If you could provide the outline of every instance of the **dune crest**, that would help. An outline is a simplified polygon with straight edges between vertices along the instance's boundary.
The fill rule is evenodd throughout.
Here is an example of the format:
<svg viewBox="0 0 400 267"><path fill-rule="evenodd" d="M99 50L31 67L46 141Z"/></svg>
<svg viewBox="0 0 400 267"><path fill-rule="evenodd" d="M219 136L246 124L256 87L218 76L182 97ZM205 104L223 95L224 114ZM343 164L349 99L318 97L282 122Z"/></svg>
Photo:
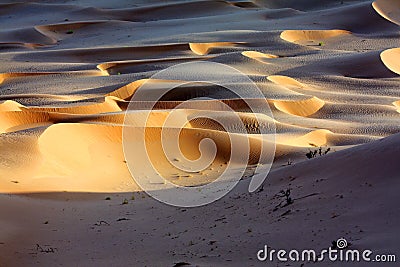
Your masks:
<svg viewBox="0 0 400 267"><path fill-rule="evenodd" d="M400 48L392 48L394 49L389 49L382 52L380 55L382 61L388 69L389 69L395 73L400 75Z"/></svg>
<svg viewBox="0 0 400 267"><path fill-rule="evenodd" d="M255 60L262 62L264 62L263 59L272 59L279 58L279 56L271 54L268 54L256 51L245 51L241 53L243 54L242 55Z"/></svg>
<svg viewBox="0 0 400 267"><path fill-rule="evenodd" d="M215 48L234 47L238 43L231 42L214 42L210 43L189 43L189 46L193 53L197 54L198 55L206 55L208 54Z"/></svg>
<svg viewBox="0 0 400 267"><path fill-rule="evenodd" d="M372 3L372 5L376 12L384 18L398 25L400 25L400 2L396 0L377 0Z"/></svg>
<svg viewBox="0 0 400 267"><path fill-rule="evenodd" d="M400 114L400 100L398 101L393 102L393 104L396 108L397 106L397 110Z"/></svg>
<svg viewBox="0 0 400 267"><path fill-rule="evenodd" d="M312 131L302 136L293 139L289 139L283 144L302 147L319 147L328 145L329 136L333 134L332 132L328 130L321 129L319 130Z"/></svg>
<svg viewBox="0 0 400 267"><path fill-rule="evenodd" d="M333 38L338 37L347 36L351 34L351 31L335 29L333 30L286 30L282 32L280 36L283 40L294 43L305 44L312 43L310 44L318 45L322 41Z"/></svg>
<svg viewBox="0 0 400 267"><path fill-rule="evenodd" d="M325 102L317 97L313 97L308 99L302 100L283 100L281 101L277 100L273 101L275 107L279 110L285 113L293 115L298 116L306 117L316 113L317 112L324 106Z"/></svg>
<svg viewBox="0 0 400 267"><path fill-rule="evenodd" d="M302 88L306 86L302 83L293 78L287 76L277 75L270 75L272 76L268 76L267 79L276 84L288 87L295 87Z"/></svg>
<svg viewBox="0 0 400 267"><path fill-rule="evenodd" d="M13 111L21 111L21 107L23 107L24 106L15 101L9 100L7 100L0 103L0 112Z"/></svg>
<svg viewBox="0 0 400 267"><path fill-rule="evenodd" d="M292 115L306 117L316 113L325 105L325 101L317 97L305 95L301 93L296 92L296 90L303 90L307 88L307 86L293 78L287 76L279 75L272 75L267 77L267 79L276 84L285 87L289 89L293 89L293 96L297 96L292 100L276 100L272 101L275 107L279 110L285 113Z"/></svg>

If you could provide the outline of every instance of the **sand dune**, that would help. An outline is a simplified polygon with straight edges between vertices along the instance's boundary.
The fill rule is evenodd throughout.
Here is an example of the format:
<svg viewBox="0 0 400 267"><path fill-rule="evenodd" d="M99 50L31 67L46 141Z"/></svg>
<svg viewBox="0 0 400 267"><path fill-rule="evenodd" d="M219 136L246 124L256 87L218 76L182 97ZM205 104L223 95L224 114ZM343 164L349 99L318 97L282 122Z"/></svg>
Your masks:
<svg viewBox="0 0 400 267"><path fill-rule="evenodd" d="M0 112L15 111L21 111L21 107L24 107L18 103L14 101L8 100L4 101L0 104Z"/></svg>
<svg viewBox="0 0 400 267"><path fill-rule="evenodd" d="M304 100L288 101L274 101L274 104L277 109L288 114L299 116L307 116L311 115L315 113L323 107L325 103L321 100L315 97Z"/></svg>
<svg viewBox="0 0 400 267"><path fill-rule="evenodd" d="M43 46L47 45L51 45L56 43L56 39L49 36L45 35L38 31L34 28L28 28L26 29L20 29L4 31L0 32L0 44L4 45L11 44L20 44L29 48L34 48ZM1 41L5 39L7 41Z"/></svg>
<svg viewBox="0 0 400 267"><path fill-rule="evenodd" d="M0 266L99 266L126 266L172 266L182 260L196 266L259 266L254 253L268 240L276 247L332 246L330 241L349 236L353 247L372 248L378 246L387 252L398 248L394 239L398 227L396 205L398 168L396 164L400 129L399 1L393 0L364 1L298 0L201 1L121 1L68 0L0 4L0 138L0 225L3 229L0 233ZM148 197L136 183L127 165L146 166L145 155L134 155L135 162L128 162L123 145L130 144L136 153L143 140L154 169L168 181L180 186L196 186L215 181L230 165L240 182L235 191L209 206L196 209L180 209L162 205ZM257 167L270 163L265 151L274 140L277 146L271 172L262 189L253 193L248 192L249 179L257 174ZM159 72L177 64L213 62L223 64L238 70L191 69L158 77ZM182 153L169 162L162 141L163 133L169 144L176 140ZM279 201L279 192L290 188L295 203L273 210ZM58 245L57 253L42 253L35 244ZM179 169L174 163L194 161L191 172ZM328 153L309 160L309 152L320 148ZM229 136L238 141L238 153L230 160L233 149ZM251 92L254 81L261 93L257 95ZM250 79L235 79L237 72ZM204 168L196 170L211 158ZM266 112L266 104L273 114Z"/></svg>
<svg viewBox="0 0 400 267"><path fill-rule="evenodd" d="M316 130L309 133L294 139L288 141L286 144L291 144L295 146L301 146L305 147L310 146L316 146L318 147L330 145L332 145L328 143L328 136L332 134L332 132L328 130Z"/></svg>
<svg viewBox="0 0 400 267"><path fill-rule="evenodd" d="M400 48L395 48L387 50L386 50L381 53L381 58L384 64L392 71L398 74L400 74L400 66L399 62L400 58Z"/></svg>
<svg viewBox="0 0 400 267"><path fill-rule="evenodd" d="M122 190L138 190L127 169L121 145L122 133L122 126L105 125L81 123L60 123L48 127L38 138L37 143L39 153L37 165L34 169L30 168L25 169L26 178L16 178L12 175L9 179L18 179L18 185L13 187L7 186L7 190L13 192L41 192L44 185L48 185L46 191L53 191L106 192L118 192ZM182 130L178 128L163 129L173 139L178 133L183 154L190 159L195 159L199 157L199 152L191 148L196 147L203 138L211 138L217 144L218 154L210 168L202 172L188 174L172 167L167 159L163 156L161 142L161 129L159 125L164 121L161 113L151 118L145 133L150 158L156 165L159 172L176 184L187 186L206 183L215 179L220 171L224 169L224 163L230 158L229 138L226 132L207 129L193 128L186 128ZM250 137L250 153L249 164L256 164L260 157L260 140ZM137 137L143 128L137 128ZM247 142L248 137L243 135L243 141ZM18 171L23 172L24 168L20 166ZM109 179L110 175L118 179ZM38 153L32 150L28 153Z"/></svg>
<svg viewBox="0 0 400 267"><path fill-rule="evenodd" d="M397 110L400 114L400 101L396 101L392 103L398 108Z"/></svg>
<svg viewBox="0 0 400 267"><path fill-rule="evenodd" d="M229 42L217 42L213 43L189 43L189 46L193 53L200 55L206 55L212 52L213 49L220 48L235 46L235 43Z"/></svg>
<svg viewBox="0 0 400 267"><path fill-rule="evenodd" d="M383 17L388 20L396 24L400 25L400 14L399 7L400 5L398 1L392 0L378 0L373 2L373 6L376 11L377 12Z"/></svg>
<svg viewBox="0 0 400 267"><path fill-rule="evenodd" d="M35 17L27 16L28 25L23 24L18 30L11 27L2 33L0 40L7 42L34 43L50 46L45 49L18 51L6 50L5 58L9 61L15 59L19 63L31 59L47 70L23 71L4 71L0 76L4 92L0 109L3 115L1 131L19 133L31 129L47 128L52 129L60 123L74 124L79 123L110 127L122 127L124 118L123 113L128 107L129 101L138 89L145 84L148 88L147 100L131 104L137 109L144 111L136 114L140 119L155 96L182 81L149 79L154 72L178 63L199 60L214 60L232 64L256 80L273 110L274 118L264 120L266 126L271 119L277 124L277 140L281 145L279 154L300 160L299 154L302 147L307 148L311 142L321 145L327 143L340 148L365 142L399 131L393 106L397 106L398 94L395 88L398 71L396 63L397 49L385 47L384 42L392 38L387 34L392 28L385 30L387 36L380 44L375 37L380 34L375 27L371 27L371 35L367 34L367 25L350 20L348 15L358 8L361 13L357 17L376 20L377 25L385 24L385 19L378 17L370 4L360 3L341 5L325 2L320 6L327 8L316 11L309 11L320 8L315 1L299 8L307 13L294 10L299 5L290 1L284 3L256 1L252 2L218 2L208 11L204 10L205 3L199 2L169 4L161 3L118 9L97 8L92 10L80 9L72 5L67 7L74 15L51 19L45 23L31 23ZM241 118L250 133L255 134L259 132L252 117L245 102L226 92L223 88L202 83L194 83L176 89L166 94L154 107L157 111L148 123L148 127L160 127L171 110L193 97L211 97L219 100L195 101L180 110L182 118L219 111L218 116L228 123L227 129L207 118L197 119L186 125L194 130L210 130L218 132L236 132L237 127L234 121L224 110L224 104L239 112ZM205 17L231 16L232 12L247 19L254 31L238 30L218 19L218 25L225 29L206 38L200 37L211 33L202 26ZM158 14L163 23L174 23L174 18L187 18L190 22L188 28L199 35L188 38L181 38L187 29L178 29L169 35L178 37L174 40L166 37L152 17ZM127 39L123 39L120 46L112 46L100 39L94 44L92 37L101 30L107 35L114 32L129 35L132 40L124 45ZM139 22L146 22L160 37L151 36L140 26L134 36L126 30ZM276 21L278 17L286 22L281 25L277 24L278 31L259 27L260 21ZM328 18L323 26L308 27L306 16ZM8 10L19 14L32 7L32 4L3 6ZM373 6L389 14L390 2L376 1ZM365 41L365 47L376 46L375 51L356 51ZM59 69L52 70L57 62L64 62L66 71ZM341 25L330 19L344 13ZM266 100L256 99L244 99L259 105ZM56 94L50 94L46 87L58 89ZM377 91L373 87L385 87L386 91ZM56 11L62 5L51 6ZM292 28L287 26L287 22L294 23ZM311 52L319 47L322 52ZM91 47L86 46L85 42L93 43ZM301 44L295 48L291 43ZM61 78L55 83L53 77ZM350 90L346 83L353 84Z"/></svg>
<svg viewBox="0 0 400 267"><path fill-rule="evenodd" d="M280 57L279 56L271 54L266 54L261 52L253 51L245 51L241 53L243 54L242 55L255 60L260 61L258 62L269 63L268 60L268 59L272 59Z"/></svg>
<svg viewBox="0 0 400 267"><path fill-rule="evenodd" d="M287 87L290 86L297 87L301 88L306 86L305 85L294 79L290 77L277 75L272 75L267 77L268 79L269 80L277 84L282 85Z"/></svg>
<svg viewBox="0 0 400 267"><path fill-rule="evenodd" d="M290 42L307 45L314 45L321 46L330 39L332 38L345 36L351 34L351 32L344 30L286 30L281 33L280 37L284 40Z"/></svg>
<svg viewBox="0 0 400 267"><path fill-rule="evenodd" d="M13 111L9 111L7 112L1 112L0 129L1 133L18 131L20 130L38 127L50 123L48 114L44 113L37 114L29 112Z"/></svg>
<svg viewBox="0 0 400 267"><path fill-rule="evenodd" d="M344 54L338 57L334 57L329 59L329 64L312 63L307 66L304 66L304 69L313 70L317 73L328 73L331 75L337 75L352 78L366 79L381 78L393 78L398 77L398 75L389 70L387 66L383 63L380 57L382 51L375 51L371 52L355 53L348 54Z"/></svg>

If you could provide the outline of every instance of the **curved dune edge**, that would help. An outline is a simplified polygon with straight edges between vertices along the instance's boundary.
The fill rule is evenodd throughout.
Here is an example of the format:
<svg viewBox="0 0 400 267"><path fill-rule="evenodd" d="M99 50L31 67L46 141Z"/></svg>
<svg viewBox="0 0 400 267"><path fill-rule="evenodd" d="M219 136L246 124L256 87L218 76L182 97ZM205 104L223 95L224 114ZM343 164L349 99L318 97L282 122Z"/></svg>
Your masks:
<svg viewBox="0 0 400 267"><path fill-rule="evenodd" d="M282 101L274 100L273 102L275 107L279 110L285 113L293 115L298 116L306 117L316 113L317 112L324 106L325 102L322 100L316 97L312 97L312 98L304 100L288 100Z"/></svg>
<svg viewBox="0 0 400 267"><path fill-rule="evenodd" d="M245 51L241 53L244 56L258 61L262 61L262 59L272 59L279 58L279 56L271 54L266 54L261 52L253 51Z"/></svg>
<svg viewBox="0 0 400 267"><path fill-rule="evenodd" d="M107 94L106 96L111 96L115 97L119 99L126 100L133 96L137 89L141 87L144 83L149 82L157 82L157 80L153 79L140 79L123 86Z"/></svg>
<svg viewBox="0 0 400 267"><path fill-rule="evenodd" d="M15 111L21 111L21 107L23 107L24 106L15 101L9 100L7 100L0 103L0 112Z"/></svg>
<svg viewBox="0 0 400 267"><path fill-rule="evenodd" d="M376 12L384 18L398 25L400 25L400 2L395 0L377 0L372 3L372 5Z"/></svg>
<svg viewBox="0 0 400 267"><path fill-rule="evenodd" d="M398 101L393 102L393 104L396 108L397 106L397 112L399 112L400 114L400 100Z"/></svg>
<svg viewBox="0 0 400 267"><path fill-rule="evenodd" d="M280 38L286 41L293 43L300 43L314 41L319 41L328 39L336 37L344 36L352 34L350 31L344 30L335 29L333 30L286 30L281 33Z"/></svg>
<svg viewBox="0 0 400 267"><path fill-rule="evenodd" d="M295 87L302 88L307 86L293 78L287 76L277 75L270 75L272 76L268 76L267 79L276 84L281 85L287 87Z"/></svg>
<svg viewBox="0 0 400 267"><path fill-rule="evenodd" d="M213 48L228 47L233 47L237 45L239 43L231 42L214 42L210 43L189 43L189 46L192 52L198 55L205 55L209 54L212 50Z"/></svg>
<svg viewBox="0 0 400 267"><path fill-rule="evenodd" d="M100 125L104 125L123 126L125 122L132 126L142 126L145 122L147 127L162 127L170 112L169 110L157 110L151 111L149 115L147 111L139 112L141 111L135 112L133 116L126 116L124 112L117 113L81 114L76 112L64 113L48 111L34 111L26 108L24 111L6 111L0 112L0 133L12 132L43 126L60 123L92 123ZM197 111L187 110L176 110L174 116L181 116L185 120L187 120L189 114ZM170 127L182 127L178 123L176 124L169 124ZM190 122L183 127L191 127ZM126 117L130 120L125 121Z"/></svg>
<svg viewBox="0 0 400 267"><path fill-rule="evenodd" d="M385 66L393 72L400 75L400 48L392 48L394 49L390 49L383 51L380 55L381 59Z"/></svg>
<svg viewBox="0 0 400 267"><path fill-rule="evenodd" d="M288 145L298 147L318 147L328 145L328 138L334 133L326 129L321 129L319 130L312 131L302 136L292 139L287 139L281 144Z"/></svg>

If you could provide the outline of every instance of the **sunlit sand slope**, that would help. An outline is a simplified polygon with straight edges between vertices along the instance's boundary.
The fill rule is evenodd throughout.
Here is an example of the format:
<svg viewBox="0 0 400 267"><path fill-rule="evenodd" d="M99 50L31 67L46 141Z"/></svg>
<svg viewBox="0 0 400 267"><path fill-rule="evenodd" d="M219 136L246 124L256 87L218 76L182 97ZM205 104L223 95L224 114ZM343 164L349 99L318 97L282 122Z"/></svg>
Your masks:
<svg viewBox="0 0 400 267"><path fill-rule="evenodd" d="M276 128L276 158L273 168L307 160L307 153L319 147L333 152L388 136L399 132L399 87L398 2L386 0L368 1L242 1L179 1L172 3L160 1L140 1L135 4L96 2L88 0L83 3L27 3L1 4L1 16L12 16L20 19L4 19L0 36L0 128L1 138L0 184L1 192L60 191L124 191L139 190L130 176L123 154L122 141L125 113L131 100L145 83L147 101L137 101L131 105L135 131L140 131L151 102L158 95L178 85L179 87L167 93L155 104L145 125L150 153L167 179L183 185L203 184L212 180L224 169L231 150L226 134L235 134L252 144L248 168L259 162L262 148L261 132L274 124ZM245 94L249 83L240 84L242 99L220 86L199 81L183 85L175 78L151 79L153 74L179 63L213 61L234 67L252 79L263 93L264 98ZM201 173L187 173L175 169L165 158L160 143L162 126L176 107L177 120L168 126L169 138L181 138L183 153L193 160L197 157L201 138L212 138L219 150L213 163ZM258 105L269 104L273 114L256 121L245 101ZM195 97L207 97L207 100L197 100L181 107L184 102ZM225 109L224 104L238 113L239 121ZM224 127L209 117L217 118L224 122ZM244 136L239 124L243 125L249 136ZM188 121L183 127L181 120Z"/></svg>

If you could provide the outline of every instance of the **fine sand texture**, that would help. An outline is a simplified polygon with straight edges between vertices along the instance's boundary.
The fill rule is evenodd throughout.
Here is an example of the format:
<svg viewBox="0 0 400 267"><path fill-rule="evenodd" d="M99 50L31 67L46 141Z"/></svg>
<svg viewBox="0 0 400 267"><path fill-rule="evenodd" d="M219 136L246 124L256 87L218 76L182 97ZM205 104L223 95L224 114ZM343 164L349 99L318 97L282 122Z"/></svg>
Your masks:
<svg viewBox="0 0 400 267"><path fill-rule="evenodd" d="M276 249L325 249L339 238L347 238L351 248L400 256L399 166L400 140L400 6L399 0L349 1L318 0L174 1L39 0L23 2L0 1L0 266L226 266L266 266L272 263L258 262L256 252L268 244ZM168 181L180 186L198 186L214 181L226 169L232 149L229 135L249 146L249 156L242 168L246 169L235 189L222 199L203 207L193 208L172 207L154 200L142 190L130 173L123 146L125 118L129 118L131 138L134 145L144 142L156 170ZM240 84L239 97L214 84L171 77L152 79L153 75L179 63L216 62L235 68L257 85L264 96L255 98L246 91L251 82ZM183 156L193 161L212 152L198 148L204 139L212 140L217 148L214 160L204 170L189 172L177 169L165 158L161 138L164 134L167 140L178 140ZM276 149L271 171L260 190L248 193L248 185L258 166L269 163L262 153L268 141L261 138L261 130L273 124L276 130L275 141ZM275 261L271 266L366 266L361 262L347 263L279 262ZM273 114L261 114L256 118L249 110L246 103L268 104ZM294 202L282 206L281 190L289 190ZM167 92L150 111L149 106L160 92ZM143 87L147 90L143 102L134 98ZM238 124L244 124L245 132L241 132ZM212 118L223 121L223 126ZM172 112L176 119L169 119Z"/></svg>

